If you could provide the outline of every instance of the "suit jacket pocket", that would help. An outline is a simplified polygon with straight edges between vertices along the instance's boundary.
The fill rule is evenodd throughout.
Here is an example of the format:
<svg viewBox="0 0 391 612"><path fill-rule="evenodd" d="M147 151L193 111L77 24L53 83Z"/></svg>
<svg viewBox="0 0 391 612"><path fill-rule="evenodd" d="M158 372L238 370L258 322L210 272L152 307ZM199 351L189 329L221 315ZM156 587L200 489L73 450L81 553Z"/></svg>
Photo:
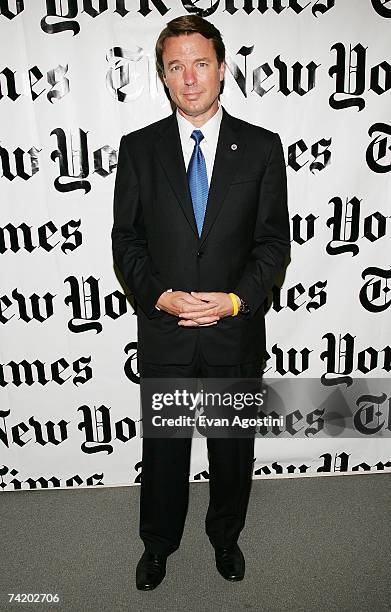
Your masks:
<svg viewBox="0 0 391 612"><path fill-rule="evenodd" d="M249 175L235 176L234 180L230 183L231 185L238 184L246 183L248 182L259 181L261 177L261 175L259 172L255 175Z"/></svg>

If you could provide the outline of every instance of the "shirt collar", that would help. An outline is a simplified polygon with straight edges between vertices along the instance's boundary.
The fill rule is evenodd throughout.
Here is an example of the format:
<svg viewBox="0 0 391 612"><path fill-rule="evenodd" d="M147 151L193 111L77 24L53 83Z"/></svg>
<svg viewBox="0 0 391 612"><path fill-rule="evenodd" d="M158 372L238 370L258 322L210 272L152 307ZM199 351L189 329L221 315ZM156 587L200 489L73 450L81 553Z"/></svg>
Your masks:
<svg viewBox="0 0 391 612"><path fill-rule="evenodd" d="M181 140L185 141L191 139L192 132L196 129L200 129L203 133L205 142L214 137L217 138L222 118L222 107L220 102L218 102L219 106L217 112L206 122L201 127L197 128L188 120L184 117L176 109L176 114Z"/></svg>

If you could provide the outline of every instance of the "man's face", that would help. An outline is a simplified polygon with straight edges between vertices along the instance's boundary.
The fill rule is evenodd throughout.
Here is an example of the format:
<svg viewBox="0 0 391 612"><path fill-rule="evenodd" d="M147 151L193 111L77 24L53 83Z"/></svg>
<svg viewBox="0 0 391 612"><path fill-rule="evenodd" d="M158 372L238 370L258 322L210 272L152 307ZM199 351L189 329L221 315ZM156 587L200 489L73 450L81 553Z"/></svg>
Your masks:
<svg viewBox="0 0 391 612"><path fill-rule="evenodd" d="M218 107L218 98L220 91L220 84L224 77L224 62L219 66L212 41L197 33L191 33L166 39L163 50L164 82L169 91L172 100L178 108L182 115L193 117L199 117L204 114L206 119L213 116Z"/></svg>

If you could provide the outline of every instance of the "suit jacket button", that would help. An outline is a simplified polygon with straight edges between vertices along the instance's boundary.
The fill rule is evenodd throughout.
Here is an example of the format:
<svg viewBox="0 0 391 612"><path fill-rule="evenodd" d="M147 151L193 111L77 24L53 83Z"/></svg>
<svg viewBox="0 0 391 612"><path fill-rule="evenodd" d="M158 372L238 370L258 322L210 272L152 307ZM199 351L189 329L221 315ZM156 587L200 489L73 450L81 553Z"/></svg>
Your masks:
<svg viewBox="0 0 391 612"><path fill-rule="evenodd" d="M197 257L201 258L203 254L203 251L198 251L197 253Z"/></svg>

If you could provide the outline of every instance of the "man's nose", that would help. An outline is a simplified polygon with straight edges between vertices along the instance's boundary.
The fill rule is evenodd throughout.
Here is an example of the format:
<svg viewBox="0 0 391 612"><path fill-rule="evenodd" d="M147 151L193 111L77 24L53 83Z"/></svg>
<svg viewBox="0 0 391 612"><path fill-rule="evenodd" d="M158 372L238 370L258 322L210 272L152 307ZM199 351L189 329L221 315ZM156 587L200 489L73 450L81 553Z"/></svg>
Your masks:
<svg viewBox="0 0 391 612"><path fill-rule="evenodd" d="M184 75L184 83L187 85L192 85L194 84L196 79L195 78L194 70L191 68L185 68Z"/></svg>

